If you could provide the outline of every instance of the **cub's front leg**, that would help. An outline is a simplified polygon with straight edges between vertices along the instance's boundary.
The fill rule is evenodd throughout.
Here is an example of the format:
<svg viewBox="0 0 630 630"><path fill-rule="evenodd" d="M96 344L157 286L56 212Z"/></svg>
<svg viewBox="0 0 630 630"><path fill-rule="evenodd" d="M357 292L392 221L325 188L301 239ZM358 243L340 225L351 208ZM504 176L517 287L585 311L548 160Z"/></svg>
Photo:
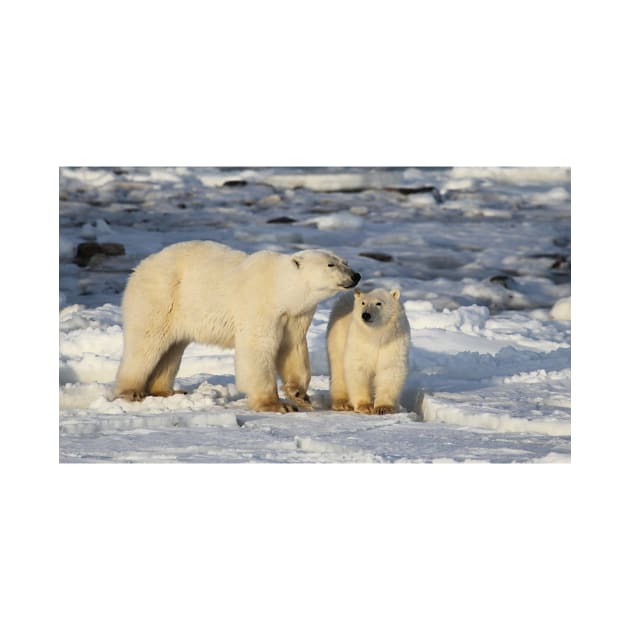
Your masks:
<svg viewBox="0 0 630 630"><path fill-rule="evenodd" d="M406 346L402 350L396 351L383 351L377 367L374 384L375 388L375 400L374 405L376 413L381 415L395 413L397 412L401 393L404 386L408 370L407 365L407 351Z"/></svg>
<svg viewBox="0 0 630 630"><path fill-rule="evenodd" d="M372 375L362 366L354 362L345 364L345 378L348 392L349 402L355 412L367 414L373 413L374 407L372 400Z"/></svg>

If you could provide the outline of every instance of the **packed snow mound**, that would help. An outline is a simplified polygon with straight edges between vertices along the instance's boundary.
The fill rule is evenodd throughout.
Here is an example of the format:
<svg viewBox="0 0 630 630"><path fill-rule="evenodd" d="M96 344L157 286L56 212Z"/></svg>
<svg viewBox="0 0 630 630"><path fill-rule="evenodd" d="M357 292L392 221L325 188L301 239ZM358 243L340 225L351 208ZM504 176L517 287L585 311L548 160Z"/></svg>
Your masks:
<svg viewBox="0 0 630 630"><path fill-rule="evenodd" d="M570 408L566 390L570 388L570 370L564 370L554 373L547 373L544 369L518 375L516 382L509 377L490 379L499 385L492 385L472 391L458 392L442 392L424 396L421 405L422 418L428 422L446 422L486 428L504 432L531 432L549 435L570 435ZM545 382L545 386L541 391L540 382Z"/></svg>
<svg viewBox="0 0 630 630"><path fill-rule="evenodd" d="M453 310L448 309L438 312L430 302L424 301L409 301L404 305L412 327L419 330L431 328L443 330L460 331L472 334L477 333L484 327L489 315L489 311L487 307L475 305L467 307L463 307Z"/></svg>

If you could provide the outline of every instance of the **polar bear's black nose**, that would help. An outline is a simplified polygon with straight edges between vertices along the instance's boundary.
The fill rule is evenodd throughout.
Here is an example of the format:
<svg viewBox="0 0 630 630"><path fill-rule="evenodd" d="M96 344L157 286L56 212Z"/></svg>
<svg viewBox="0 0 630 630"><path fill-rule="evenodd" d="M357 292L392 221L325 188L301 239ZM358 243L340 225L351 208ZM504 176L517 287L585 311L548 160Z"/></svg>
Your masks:
<svg viewBox="0 0 630 630"><path fill-rule="evenodd" d="M355 272L353 272L351 276L352 282L353 280L354 285L358 284L361 278L361 276L359 273Z"/></svg>
<svg viewBox="0 0 630 630"><path fill-rule="evenodd" d="M368 312L363 312L362 314L362 318L365 322L369 322L371 319L371 314Z"/></svg>

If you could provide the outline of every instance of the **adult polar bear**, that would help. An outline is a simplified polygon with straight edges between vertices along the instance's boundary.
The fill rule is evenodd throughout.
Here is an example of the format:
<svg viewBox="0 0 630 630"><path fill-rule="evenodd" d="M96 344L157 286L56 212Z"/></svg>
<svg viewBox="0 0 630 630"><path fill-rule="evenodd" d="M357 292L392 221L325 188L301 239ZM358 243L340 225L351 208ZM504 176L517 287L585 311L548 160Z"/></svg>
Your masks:
<svg viewBox="0 0 630 630"><path fill-rule="evenodd" d="M186 346L193 341L235 349L236 384L248 397L249 407L257 411L287 412L297 407L310 408L307 390L311 377L306 334L318 303L341 290L355 287L361 277L340 258L326 250L306 250L290 256L264 250L250 255L212 241L188 241L169 246L143 260L129 278L122 302L123 328L123 353L115 384L115 396L138 401L147 395L168 396L174 393L173 384ZM281 378L286 396L294 405L280 401L276 383L277 373Z"/></svg>

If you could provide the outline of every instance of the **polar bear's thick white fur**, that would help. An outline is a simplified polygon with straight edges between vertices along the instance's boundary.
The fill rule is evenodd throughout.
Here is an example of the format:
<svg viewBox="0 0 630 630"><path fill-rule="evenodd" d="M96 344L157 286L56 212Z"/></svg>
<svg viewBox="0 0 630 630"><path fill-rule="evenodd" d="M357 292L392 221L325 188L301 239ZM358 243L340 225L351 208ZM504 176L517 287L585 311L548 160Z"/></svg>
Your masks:
<svg viewBox="0 0 630 630"><path fill-rule="evenodd" d="M408 373L408 354L410 339L410 326L400 299L400 290L375 289L369 292L354 291L354 295L344 295L337 302L332 310L327 332L327 345L330 373L331 409L366 413L387 414L397 412L400 395Z"/></svg>
<svg viewBox="0 0 630 630"><path fill-rule="evenodd" d="M140 400L147 395L166 396L174 394L173 383L186 347L191 341L235 349L236 386L248 396L248 404L253 410L284 412L301 408L311 408L307 392L311 374L306 337L317 303L341 290L355 287L361 277L340 258L325 250L306 250L291 256L263 250L250 255L211 241L189 241L170 246L142 261L129 278L122 302L123 328L123 353L114 388L115 395L130 400ZM280 375L289 404L279 399L276 379Z"/></svg>

